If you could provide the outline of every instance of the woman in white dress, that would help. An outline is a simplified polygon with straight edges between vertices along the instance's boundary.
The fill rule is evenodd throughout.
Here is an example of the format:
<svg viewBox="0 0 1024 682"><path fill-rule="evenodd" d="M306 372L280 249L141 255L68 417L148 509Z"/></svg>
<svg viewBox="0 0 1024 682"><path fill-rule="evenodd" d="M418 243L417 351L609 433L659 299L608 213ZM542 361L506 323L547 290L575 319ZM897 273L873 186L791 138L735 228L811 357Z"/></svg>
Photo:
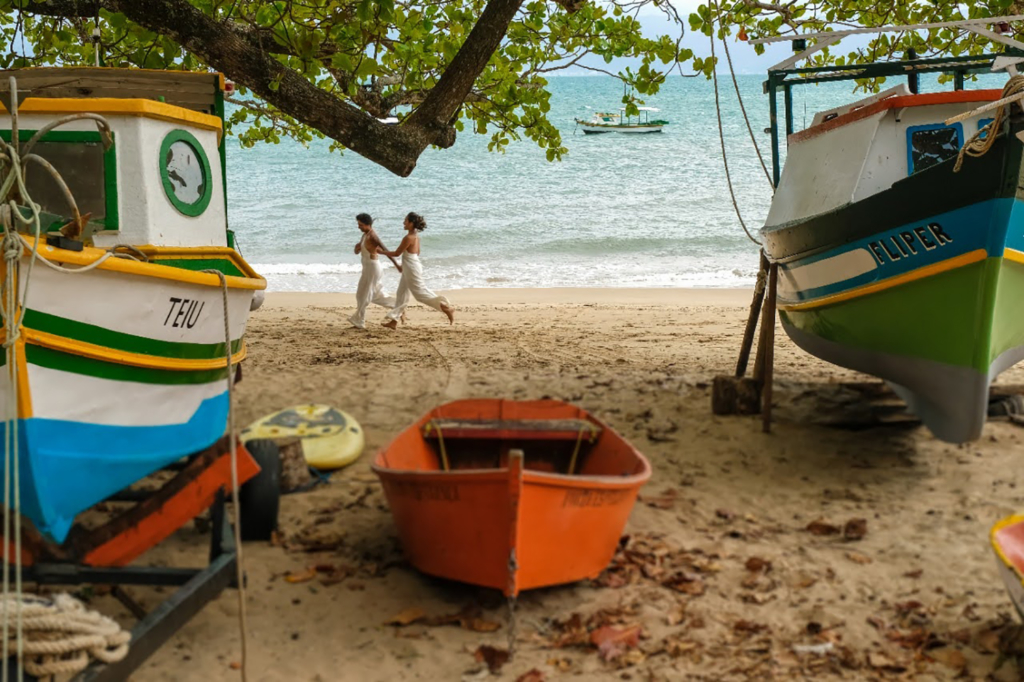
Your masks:
<svg viewBox="0 0 1024 682"><path fill-rule="evenodd" d="M451 325L454 320L454 308L446 297L437 295L425 286L422 273L422 265L419 259L420 249L420 239L418 233L426 229L426 222L419 214L409 213L403 222L407 233L397 249L391 252L384 250L379 252L391 257L402 256L401 278L396 294L396 302L394 307L386 316L386 321L381 324L394 330L412 296L421 303L445 313Z"/></svg>
<svg viewBox="0 0 1024 682"><path fill-rule="evenodd" d="M378 253L385 253L385 246L372 228L373 218L364 212L356 216L358 228L364 235L355 247L355 253L361 255L362 272L357 288L356 296L357 306L355 313L349 317L350 323L357 328L365 329L365 316L370 303L391 309L395 304L395 298L387 295L382 285L383 269L378 257ZM391 258L400 272L401 267Z"/></svg>

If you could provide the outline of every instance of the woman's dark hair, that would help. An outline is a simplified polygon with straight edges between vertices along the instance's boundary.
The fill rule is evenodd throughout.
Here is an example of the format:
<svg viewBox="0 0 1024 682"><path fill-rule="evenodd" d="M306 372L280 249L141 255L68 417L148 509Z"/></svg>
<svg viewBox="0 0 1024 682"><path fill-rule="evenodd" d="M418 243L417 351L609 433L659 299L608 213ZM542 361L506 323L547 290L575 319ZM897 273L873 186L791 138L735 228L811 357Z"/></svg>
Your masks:
<svg viewBox="0 0 1024 682"><path fill-rule="evenodd" d="M369 214L365 213L361 213L356 216L356 220L360 223L365 225L372 226L373 222L373 218Z"/></svg>
<svg viewBox="0 0 1024 682"><path fill-rule="evenodd" d="M416 231L420 232L426 229L427 225L425 219L420 215L414 212L410 212L405 218L412 223Z"/></svg>

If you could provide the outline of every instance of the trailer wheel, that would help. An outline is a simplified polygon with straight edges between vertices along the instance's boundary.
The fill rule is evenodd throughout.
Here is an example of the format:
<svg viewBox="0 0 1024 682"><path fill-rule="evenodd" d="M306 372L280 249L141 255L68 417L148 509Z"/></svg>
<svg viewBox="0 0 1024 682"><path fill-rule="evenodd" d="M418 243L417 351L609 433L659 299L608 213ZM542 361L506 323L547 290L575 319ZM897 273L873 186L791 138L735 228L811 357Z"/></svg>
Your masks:
<svg viewBox="0 0 1024 682"><path fill-rule="evenodd" d="M278 526L281 466L279 448L272 439L255 439L247 442L244 446L260 467L260 473L242 485L239 492L241 527L241 537L243 541L268 541Z"/></svg>

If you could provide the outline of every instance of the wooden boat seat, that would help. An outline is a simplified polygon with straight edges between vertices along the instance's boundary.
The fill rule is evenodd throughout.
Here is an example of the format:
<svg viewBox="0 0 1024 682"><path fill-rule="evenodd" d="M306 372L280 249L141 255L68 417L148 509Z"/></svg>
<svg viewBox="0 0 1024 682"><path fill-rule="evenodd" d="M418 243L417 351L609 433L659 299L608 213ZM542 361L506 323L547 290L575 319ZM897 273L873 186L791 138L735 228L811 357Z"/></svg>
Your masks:
<svg viewBox="0 0 1024 682"><path fill-rule="evenodd" d="M581 438L592 444L602 432L602 428L584 419L490 420L446 419L435 419L426 423L423 427L424 438L449 440L462 439L487 440L558 440L575 441Z"/></svg>

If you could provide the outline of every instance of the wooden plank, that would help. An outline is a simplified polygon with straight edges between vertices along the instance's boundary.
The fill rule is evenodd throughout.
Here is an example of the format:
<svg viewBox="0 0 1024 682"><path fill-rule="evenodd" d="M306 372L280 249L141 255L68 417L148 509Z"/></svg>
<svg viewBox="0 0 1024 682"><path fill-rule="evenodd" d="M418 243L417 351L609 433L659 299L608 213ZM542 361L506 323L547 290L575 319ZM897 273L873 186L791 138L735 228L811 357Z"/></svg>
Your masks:
<svg viewBox="0 0 1024 682"><path fill-rule="evenodd" d="M424 438L437 439L439 429L444 439L496 439L559 440L573 440L578 439L581 429L586 440L591 441L602 432L602 428L584 420L455 420L437 419L423 426Z"/></svg>

